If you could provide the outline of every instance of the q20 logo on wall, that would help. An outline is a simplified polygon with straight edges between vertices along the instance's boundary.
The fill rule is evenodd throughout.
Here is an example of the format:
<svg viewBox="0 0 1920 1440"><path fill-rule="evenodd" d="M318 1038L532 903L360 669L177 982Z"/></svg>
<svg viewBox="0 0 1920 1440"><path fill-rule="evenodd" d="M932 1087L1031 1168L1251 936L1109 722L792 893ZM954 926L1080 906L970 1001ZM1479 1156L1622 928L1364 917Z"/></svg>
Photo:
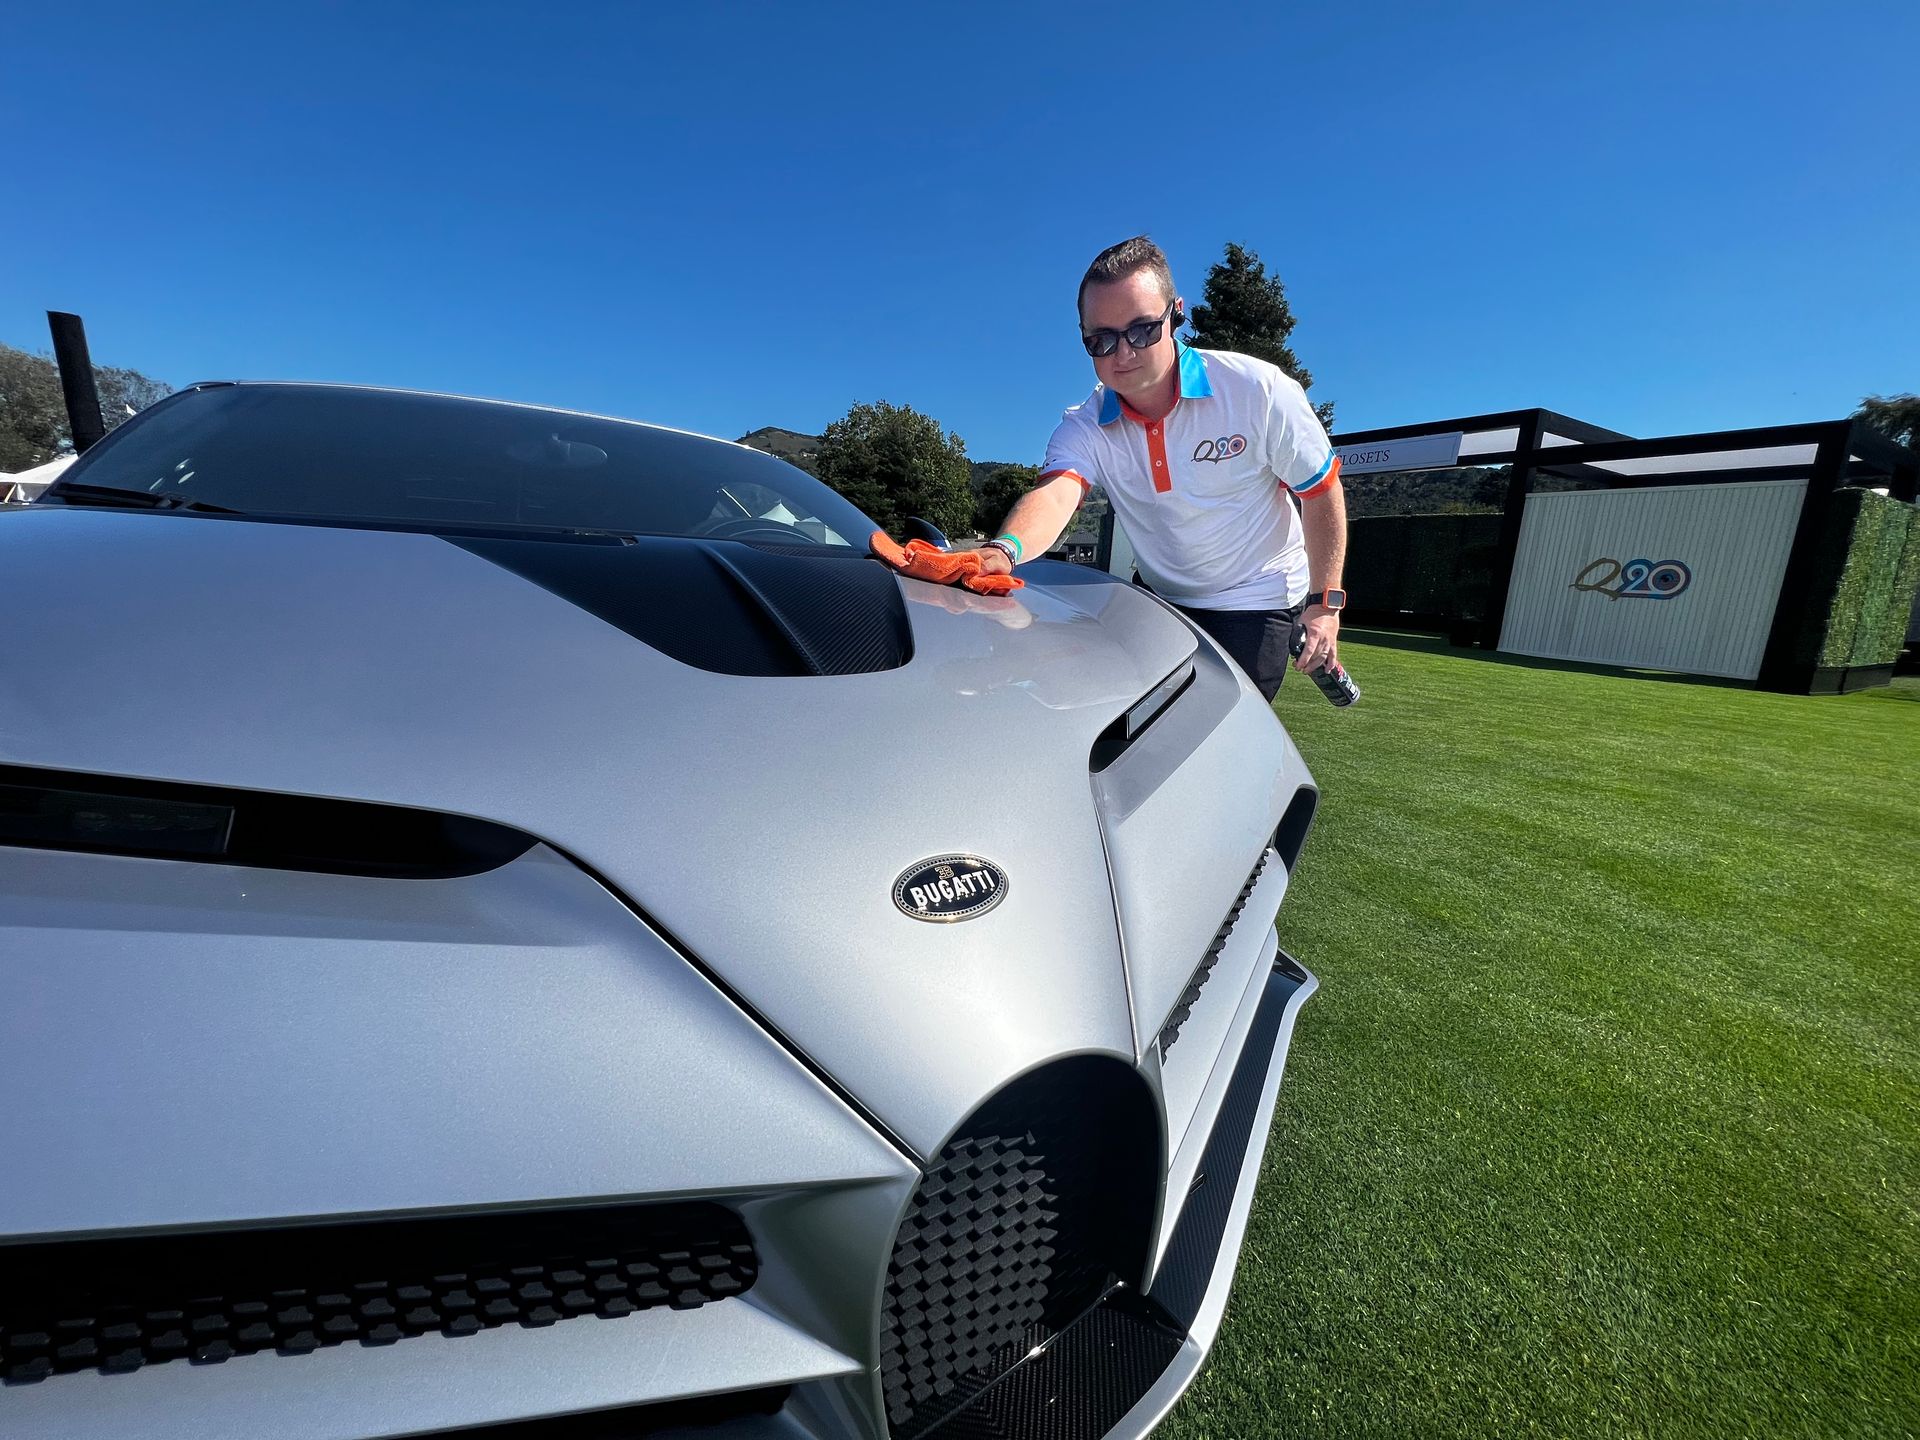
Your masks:
<svg viewBox="0 0 1920 1440"><path fill-rule="evenodd" d="M1599 558L1585 566L1568 588L1600 594L1611 600L1630 598L1665 600L1675 598L1689 588L1693 577L1690 568L1682 562L1671 560L1656 563L1642 558L1633 559L1623 564L1613 558Z"/></svg>

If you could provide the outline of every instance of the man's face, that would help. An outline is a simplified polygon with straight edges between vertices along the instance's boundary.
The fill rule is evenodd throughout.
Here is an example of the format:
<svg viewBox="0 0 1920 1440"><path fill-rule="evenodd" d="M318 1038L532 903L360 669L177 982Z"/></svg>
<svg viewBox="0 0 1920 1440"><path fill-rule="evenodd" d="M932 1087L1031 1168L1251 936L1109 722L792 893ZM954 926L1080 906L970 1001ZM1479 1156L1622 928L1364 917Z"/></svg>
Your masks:
<svg viewBox="0 0 1920 1440"><path fill-rule="evenodd" d="M1084 295L1081 318L1083 335L1102 328L1121 332L1134 323L1159 319L1166 312L1169 297L1163 294L1153 275L1143 271L1115 283L1089 285ZM1092 358L1099 381L1128 401L1153 395L1164 385L1177 360L1170 315L1157 340L1144 350L1134 350L1123 337L1112 355Z"/></svg>

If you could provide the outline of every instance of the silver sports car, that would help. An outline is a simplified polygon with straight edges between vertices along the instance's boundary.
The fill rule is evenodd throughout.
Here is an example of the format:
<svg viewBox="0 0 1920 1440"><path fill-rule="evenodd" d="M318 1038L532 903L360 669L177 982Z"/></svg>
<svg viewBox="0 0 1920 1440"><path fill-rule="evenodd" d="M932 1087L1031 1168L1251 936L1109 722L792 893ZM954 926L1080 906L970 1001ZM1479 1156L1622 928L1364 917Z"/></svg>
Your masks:
<svg viewBox="0 0 1920 1440"><path fill-rule="evenodd" d="M36 505L0 517L0 1431L11 1440L702 1435L721 1440L1058 1440L1147 1434L1195 1375L1222 1320L1296 1013L1316 982L1277 946L1274 921L1316 805L1316 786L1272 711L1210 641L1146 591L1085 567L1029 563L1017 594L992 598L904 579L865 552L872 522L829 488L769 455L668 429L526 406L349 387L214 383L167 398L87 453Z"/></svg>

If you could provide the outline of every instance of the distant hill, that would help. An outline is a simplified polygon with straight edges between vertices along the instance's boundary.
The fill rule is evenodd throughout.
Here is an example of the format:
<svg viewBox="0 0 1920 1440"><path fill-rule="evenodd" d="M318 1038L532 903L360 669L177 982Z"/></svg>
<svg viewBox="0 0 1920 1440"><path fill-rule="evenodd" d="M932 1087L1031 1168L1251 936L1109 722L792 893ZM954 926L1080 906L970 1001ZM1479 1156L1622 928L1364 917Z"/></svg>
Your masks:
<svg viewBox="0 0 1920 1440"><path fill-rule="evenodd" d="M1374 473L1341 477L1348 516L1355 518L1375 515L1496 512L1503 506L1507 482L1506 467L1461 467L1449 470Z"/></svg>
<svg viewBox="0 0 1920 1440"><path fill-rule="evenodd" d="M1510 468L1464 466L1449 469L1342 476L1349 517L1454 513L1501 513L1504 509ZM1537 493L1595 488L1592 481L1536 474L1531 489Z"/></svg>
<svg viewBox="0 0 1920 1440"><path fill-rule="evenodd" d="M815 473L815 463L822 437L776 427L763 427L740 437L738 442L781 458L810 473Z"/></svg>

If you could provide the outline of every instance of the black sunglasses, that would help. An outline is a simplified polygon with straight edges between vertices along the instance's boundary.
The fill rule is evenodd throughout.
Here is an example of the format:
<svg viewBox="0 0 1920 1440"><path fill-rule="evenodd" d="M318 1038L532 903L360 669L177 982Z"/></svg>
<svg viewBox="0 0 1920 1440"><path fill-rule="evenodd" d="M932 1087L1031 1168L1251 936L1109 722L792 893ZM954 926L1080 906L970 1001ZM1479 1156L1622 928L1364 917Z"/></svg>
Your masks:
<svg viewBox="0 0 1920 1440"><path fill-rule="evenodd" d="M1137 351L1149 348L1160 340L1163 327L1178 301L1171 301L1159 318L1137 321L1121 331L1110 329L1098 329L1082 335L1083 344L1090 357L1103 358L1114 354L1123 335L1130 347Z"/></svg>

